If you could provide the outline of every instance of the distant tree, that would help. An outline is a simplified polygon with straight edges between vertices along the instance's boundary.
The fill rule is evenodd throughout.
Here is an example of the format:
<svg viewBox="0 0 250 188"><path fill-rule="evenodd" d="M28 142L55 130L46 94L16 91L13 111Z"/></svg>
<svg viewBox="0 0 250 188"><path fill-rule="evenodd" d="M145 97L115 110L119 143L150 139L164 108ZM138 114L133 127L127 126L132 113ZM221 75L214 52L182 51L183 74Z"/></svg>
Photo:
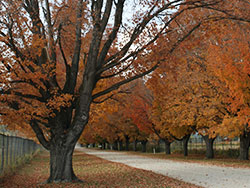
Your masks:
<svg viewBox="0 0 250 188"><path fill-rule="evenodd" d="M240 138L240 154L239 158L243 160L248 160L248 153L250 141L250 118L249 114L250 110L250 71L250 48L249 44L250 40L249 34L250 30L250 25L242 23L235 24L225 21L223 25L214 25L214 36L210 42L208 52L207 59L210 63L210 67L218 78L223 82L228 89L227 96L223 100L224 103L228 104L226 108L224 119L219 130L220 135L232 138L239 136ZM224 32L219 35L216 31L224 30Z"/></svg>

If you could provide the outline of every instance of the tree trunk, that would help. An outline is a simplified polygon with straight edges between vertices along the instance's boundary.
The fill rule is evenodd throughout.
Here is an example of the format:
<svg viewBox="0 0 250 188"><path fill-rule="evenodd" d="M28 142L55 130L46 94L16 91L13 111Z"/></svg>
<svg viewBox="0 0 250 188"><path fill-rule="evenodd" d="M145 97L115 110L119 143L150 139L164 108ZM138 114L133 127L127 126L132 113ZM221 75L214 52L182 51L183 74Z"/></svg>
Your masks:
<svg viewBox="0 0 250 188"><path fill-rule="evenodd" d="M171 142L170 142L166 139L165 141L164 139L165 147L165 153L166 155L170 155L171 153L171 147L170 149Z"/></svg>
<svg viewBox="0 0 250 188"><path fill-rule="evenodd" d="M100 145L102 146L101 149L105 150L106 148L106 143L104 142Z"/></svg>
<svg viewBox="0 0 250 188"><path fill-rule="evenodd" d="M118 141L118 149L119 151L123 151L123 145L122 141Z"/></svg>
<svg viewBox="0 0 250 188"><path fill-rule="evenodd" d="M51 183L53 182L57 183L62 182L80 182L80 181L76 176L73 170L72 163L72 159L74 148L74 146L61 146L57 144L57 145L52 146L50 150L50 176L48 180L47 179L47 183Z"/></svg>
<svg viewBox="0 0 250 188"><path fill-rule="evenodd" d="M109 142L107 142L107 149L111 149L111 146Z"/></svg>
<svg viewBox="0 0 250 188"><path fill-rule="evenodd" d="M191 135L189 134L190 135L186 135L183 139L183 146L184 156L188 156L188 142L190 138Z"/></svg>
<svg viewBox="0 0 250 188"><path fill-rule="evenodd" d="M146 152L146 147L147 141L141 141L142 145L142 152Z"/></svg>
<svg viewBox="0 0 250 188"><path fill-rule="evenodd" d="M137 151L137 141L136 139L133 143L133 151Z"/></svg>
<svg viewBox="0 0 250 188"><path fill-rule="evenodd" d="M214 158L214 153L213 146L214 140L217 138L209 138L209 137L207 134L206 136L202 136L205 141L206 145L206 157L207 159L211 159Z"/></svg>
<svg viewBox="0 0 250 188"><path fill-rule="evenodd" d="M115 141L113 145L113 149L116 150L118 150L118 141Z"/></svg>
<svg viewBox="0 0 250 188"><path fill-rule="evenodd" d="M127 136L125 136L126 141L125 142L125 150L128 151L129 151L129 137Z"/></svg>
<svg viewBox="0 0 250 188"><path fill-rule="evenodd" d="M241 136L240 134L240 152L239 159L242 160L249 160L249 149L250 137L250 133L246 133L244 130L244 132Z"/></svg>

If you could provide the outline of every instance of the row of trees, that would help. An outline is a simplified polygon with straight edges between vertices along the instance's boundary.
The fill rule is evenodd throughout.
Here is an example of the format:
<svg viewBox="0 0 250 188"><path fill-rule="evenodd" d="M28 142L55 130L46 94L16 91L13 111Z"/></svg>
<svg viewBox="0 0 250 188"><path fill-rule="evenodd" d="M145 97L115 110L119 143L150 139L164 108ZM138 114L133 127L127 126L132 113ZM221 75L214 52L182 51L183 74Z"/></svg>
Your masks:
<svg viewBox="0 0 250 188"><path fill-rule="evenodd" d="M184 135L182 130L189 131L193 129L212 132L215 123L207 125L207 129L201 129L206 113L205 107L198 107L203 99L207 105L213 105L202 96L202 92L196 89L202 83L208 95L212 95L214 87L221 88L215 84L225 83L229 100L217 100L230 107L223 118L225 126L233 119L236 124L244 125L247 134L247 116L249 104L248 99L249 87L241 80L249 77L249 68L246 64L247 54L244 48L237 48L244 44L235 37L234 27L242 24L243 31L248 32L248 27L243 24L249 22L249 2L244 0L235 0L231 1L223 0L169 0L164 1L152 0L140 0L136 1L124 0L16 0L0 0L0 108L1 124L8 125L9 129L18 130L36 138L50 153L50 175L48 182L65 182L79 181L74 173L72 165L72 157L75 146L90 119L92 125L85 130L95 135L94 124L98 123L104 127L97 130L110 130L109 135L122 131L131 139L131 130L136 135L140 130L140 140L146 140L153 131L168 142L172 141L171 135L179 138ZM139 91L132 102L127 98L121 98L125 93L132 92L128 89L120 89L123 85L142 77L152 72L158 68L157 72L148 77L148 84L152 82L150 92ZM219 65L216 77L220 78L218 83L208 83L202 73L207 71L201 69L204 65L198 59L204 57L210 62L216 62L220 57L224 63ZM229 40L234 40L233 50L241 49L245 56L226 56ZM184 73L185 68L184 63L191 69L195 69L203 78L204 82L198 83L195 78L191 79L191 72ZM190 102L193 106L188 114L180 108L187 107ZM229 37L219 40L222 31L227 33ZM177 105L164 100L177 98ZM237 62L242 62L242 69L238 70L238 66L233 66ZM228 20L230 30L223 30L228 26L221 20ZM222 98L225 93L220 89L217 96ZM238 76L236 81L231 77L236 71ZM156 89L161 96L170 95L165 99L158 97ZM90 106L94 103L101 103L94 106L90 114ZM125 9L133 11L130 15L124 13ZM219 115L211 122L215 122L223 116ZM123 124L124 128L114 128L114 126ZM186 98L176 97L182 92ZM199 44L203 43L207 48L201 48ZM248 138L246 134L241 134L243 139ZM243 41L248 41L247 34ZM223 48L221 55L217 52ZM164 89L159 90L160 87L170 87ZM244 78L239 75L244 72ZM209 110L211 119L213 113ZM166 82L170 86L163 86ZM195 93L188 93L189 89ZM161 128L168 124L167 128ZM215 99L208 97L211 101ZM159 88L154 89L159 84Z"/></svg>
<svg viewBox="0 0 250 188"><path fill-rule="evenodd" d="M125 94L117 96L111 96L110 100L103 103L101 108L106 110L95 114L100 117L89 123L82 136L82 141L88 143L100 143L104 142L113 143L122 142L126 143L124 148L128 149L128 143L140 141L145 145L148 140L161 140L165 142L166 148L166 154L170 154L170 146L173 141L178 140L183 140L184 144L184 155L188 154L187 147L188 139L192 133L197 133L201 135L205 141L207 149L206 154L207 158L214 158L213 143L217 136L232 138L236 137L240 137L240 154L239 158L243 160L248 160L250 137L250 118L249 114L250 110L250 47L249 43L250 39L250 29L249 24L230 22L226 19L217 23L202 26L186 40L172 53L170 57L159 50L153 51L144 56L144 60L156 58L164 58L168 63L161 66L149 76L141 80L134 81L130 85L123 89ZM167 37L156 43L164 52L171 42ZM183 26L187 21L182 18L177 20L178 24ZM94 104L92 111L95 113L95 108L101 109Z"/></svg>

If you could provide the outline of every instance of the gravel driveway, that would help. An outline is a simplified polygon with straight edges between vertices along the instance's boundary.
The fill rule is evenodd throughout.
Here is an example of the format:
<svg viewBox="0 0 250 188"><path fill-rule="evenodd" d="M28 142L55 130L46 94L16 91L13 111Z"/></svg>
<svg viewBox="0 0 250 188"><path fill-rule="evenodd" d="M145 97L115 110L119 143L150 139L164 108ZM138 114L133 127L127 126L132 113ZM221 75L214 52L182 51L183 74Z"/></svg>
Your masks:
<svg viewBox="0 0 250 188"><path fill-rule="evenodd" d="M82 148L77 148L87 154L94 155L101 158L111 161L125 164L129 166L142 169L151 171L181 180L187 182L201 186L209 188L250 188L250 169L239 168L225 167L221 167L210 165L204 165L196 163L179 162L171 160L157 159L133 155L127 155L123 153L115 152L109 152L93 150Z"/></svg>

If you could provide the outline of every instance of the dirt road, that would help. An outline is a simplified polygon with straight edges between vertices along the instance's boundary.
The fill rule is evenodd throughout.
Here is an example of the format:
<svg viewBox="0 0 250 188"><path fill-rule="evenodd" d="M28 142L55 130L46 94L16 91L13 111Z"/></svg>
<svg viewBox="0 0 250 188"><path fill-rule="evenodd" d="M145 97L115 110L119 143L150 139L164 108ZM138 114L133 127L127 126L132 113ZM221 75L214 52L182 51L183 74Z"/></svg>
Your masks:
<svg viewBox="0 0 250 188"><path fill-rule="evenodd" d="M250 169L239 168L225 167L221 167L210 165L204 165L196 163L179 162L171 160L157 159L133 155L129 155L122 153L116 152L92 150L83 148L79 148L77 149L89 154L94 155L101 158L111 161L125 164L129 166L142 169L151 171L181 180L183 181L192 183L201 186L209 188L250 188Z"/></svg>

